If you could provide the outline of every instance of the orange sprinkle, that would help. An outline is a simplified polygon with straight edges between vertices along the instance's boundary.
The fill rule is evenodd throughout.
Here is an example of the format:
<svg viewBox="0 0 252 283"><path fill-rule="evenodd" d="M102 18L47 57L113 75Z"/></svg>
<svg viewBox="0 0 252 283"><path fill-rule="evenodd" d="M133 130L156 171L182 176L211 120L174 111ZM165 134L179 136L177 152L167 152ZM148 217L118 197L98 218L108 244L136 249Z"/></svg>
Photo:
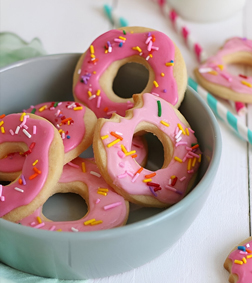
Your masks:
<svg viewBox="0 0 252 283"><path fill-rule="evenodd" d="M21 177L18 181L21 186L22 184L23 183Z"/></svg>
<svg viewBox="0 0 252 283"><path fill-rule="evenodd" d="M143 171L143 167L141 167L136 171L135 176L138 172L139 174Z"/></svg>
<svg viewBox="0 0 252 283"><path fill-rule="evenodd" d="M31 180L37 177L39 174L36 173L32 175L29 177L29 180Z"/></svg>
<svg viewBox="0 0 252 283"><path fill-rule="evenodd" d="M104 112L107 112L108 111L108 107L105 107L104 110Z"/></svg>
<svg viewBox="0 0 252 283"><path fill-rule="evenodd" d="M0 114L0 119L2 119L7 115L3 114L1 116Z"/></svg>
<svg viewBox="0 0 252 283"><path fill-rule="evenodd" d="M153 173L146 175L145 174L145 178L151 178L155 176L156 174L154 171Z"/></svg>
<svg viewBox="0 0 252 283"><path fill-rule="evenodd" d="M33 170L36 172L34 173L41 174L41 171L39 170L35 167L33 167Z"/></svg>
<svg viewBox="0 0 252 283"><path fill-rule="evenodd" d="M191 149L195 149L199 147L199 144L197 144L192 147L191 148Z"/></svg>
<svg viewBox="0 0 252 283"><path fill-rule="evenodd" d="M85 162L82 162L82 172L85 173L86 171L86 169Z"/></svg>
<svg viewBox="0 0 252 283"><path fill-rule="evenodd" d="M130 157L135 158L137 157L137 154L135 154Z"/></svg>
<svg viewBox="0 0 252 283"><path fill-rule="evenodd" d="M119 135L114 132L110 132L110 134L118 139L123 140L123 138Z"/></svg>
<svg viewBox="0 0 252 283"><path fill-rule="evenodd" d="M64 124L68 122L70 120L72 120L71 116L70 118L63 119L61 122L61 125L63 123Z"/></svg>
<svg viewBox="0 0 252 283"><path fill-rule="evenodd" d="M252 251L248 249L245 250L247 251L245 252L252 253Z"/></svg>

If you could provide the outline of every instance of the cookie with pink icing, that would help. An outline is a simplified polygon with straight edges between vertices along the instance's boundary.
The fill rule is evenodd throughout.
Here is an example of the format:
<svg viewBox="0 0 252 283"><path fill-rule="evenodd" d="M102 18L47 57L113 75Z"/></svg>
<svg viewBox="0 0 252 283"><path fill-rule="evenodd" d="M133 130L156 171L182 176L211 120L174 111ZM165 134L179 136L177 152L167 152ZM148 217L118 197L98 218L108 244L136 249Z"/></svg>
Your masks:
<svg viewBox="0 0 252 283"><path fill-rule="evenodd" d="M64 149L61 137L57 130L51 123L44 119L32 114L19 113L21 114L11 114L6 116L2 115L0 121L1 128L0 135L0 158L12 152L23 152L25 158L21 173L17 179L7 185L0 185L0 217L15 222L25 217L30 214L42 204L51 194L51 189L55 186L59 179L63 169Z"/></svg>
<svg viewBox="0 0 252 283"><path fill-rule="evenodd" d="M103 34L94 40L88 49L81 57L78 62L74 73L73 84L73 92L75 100L82 103L87 106L95 113L98 118L104 117L109 118L113 112L125 117L125 111L133 106L132 92L129 98L123 98L121 93L116 93L113 87L113 83L116 76L121 67L135 63L143 66L147 69L149 74L145 88L140 93L150 92L166 100L178 108L184 96L187 83L187 76L185 63L179 50L170 38L162 32L142 27L126 27L122 29L111 30ZM132 85L131 81L128 85ZM123 79L126 79L124 75Z"/></svg>
<svg viewBox="0 0 252 283"><path fill-rule="evenodd" d="M252 278L252 237L249 237L249 238L240 243L238 246L233 249L226 259L224 263L224 267L230 272L229 281L231 283L246 283L251 282Z"/></svg>
<svg viewBox="0 0 252 283"><path fill-rule="evenodd" d="M67 231L72 232L91 231L108 229L124 225L127 221L129 208L128 202L124 200L124 198L116 193L104 180L100 174L94 160L88 159L77 158L69 164L66 164L63 169L63 172L57 185L53 189L53 194L58 193L67 193L69 192L78 194L86 201L88 208L87 214L79 220L61 222L51 221L45 217L42 212L42 206L33 213L20 221L21 224L39 229L55 231Z"/></svg>
<svg viewBox="0 0 252 283"><path fill-rule="evenodd" d="M246 76L242 74L236 75L231 74L228 70L227 67L228 64L237 64L252 65L252 41L246 38L235 37L226 41L223 47L214 55L206 60L200 67L195 70L195 75L200 85L210 92L225 99L236 101L251 103L252 101L252 77Z"/></svg>
<svg viewBox="0 0 252 283"><path fill-rule="evenodd" d="M89 147L92 143L94 129L97 119L94 113L89 109L83 105L72 101L66 101L64 102L49 102L43 103L33 106L23 112L27 113L32 113L48 120L56 127L60 134L63 141L65 154L64 159L64 164L70 161L78 156ZM14 180L21 172L24 160L22 153L18 156L17 154L11 155L8 158L0 159L0 179L10 181Z"/></svg>
<svg viewBox="0 0 252 283"><path fill-rule="evenodd" d="M101 173L105 180L120 194L130 201L144 206L167 207L181 200L191 189L198 169L201 161L201 152L196 138L192 129L180 112L169 103L164 100L149 93L133 95L135 107L127 112L125 117L114 114L111 119L99 119L96 127L93 145L95 158ZM151 171L144 168L139 165L132 156L135 152L130 149L133 134L142 132L150 132L157 136L164 148L164 162L162 168L156 171ZM112 133L120 128L121 136L116 138Z"/></svg>

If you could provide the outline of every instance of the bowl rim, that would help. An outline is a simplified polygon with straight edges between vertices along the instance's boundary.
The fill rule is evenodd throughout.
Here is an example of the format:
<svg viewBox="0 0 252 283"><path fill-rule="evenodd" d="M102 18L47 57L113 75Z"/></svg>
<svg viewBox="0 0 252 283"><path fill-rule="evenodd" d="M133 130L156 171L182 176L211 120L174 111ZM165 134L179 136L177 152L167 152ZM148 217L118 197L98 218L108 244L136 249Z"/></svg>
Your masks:
<svg viewBox="0 0 252 283"><path fill-rule="evenodd" d="M54 239L54 238L62 240L80 240L85 241L120 237L122 234L125 235L158 223L161 222L175 214L181 210L183 210L203 194L212 182L212 176L214 176L218 168L220 162L222 143L220 129L217 121L211 110L197 92L189 86L187 87L199 101L212 123L213 132L215 132L212 158L206 171L203 177L188 195L177 203L155 215L151 216L146 219L123 226L105 230L92 231L88 231L88 233L73 233L69 232L53 233L51 231L35 229L31 227L18 225L3 219L0 219L0 227L7 229L8 231L26 235L31 237L46 238ZM64 53L62 54L55 54L36 57L23 60L17 62L4 67L0 69L0 73L32 63L35 61L42 61L46 59L58 59L59 57L63 57L81 55L81 53Z"/></svg>

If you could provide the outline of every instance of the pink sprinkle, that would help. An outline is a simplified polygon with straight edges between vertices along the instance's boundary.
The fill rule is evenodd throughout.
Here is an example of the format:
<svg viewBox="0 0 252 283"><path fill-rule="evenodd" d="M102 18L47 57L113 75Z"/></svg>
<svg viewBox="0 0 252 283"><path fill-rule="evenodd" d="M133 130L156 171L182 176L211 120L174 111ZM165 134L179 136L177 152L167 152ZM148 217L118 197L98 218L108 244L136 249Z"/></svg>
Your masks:
<svg viewBox="0 0 252 283"><path fill-rule="evenodd" d="M155 95L155 96L159 97L159 94L152 92L151 94Z"/></svg>
<svg viewBox="0 0 252 283"><path fill-rule="evenodd" d="M45 223L43 222L39 224L33 227L33 228L37 228L37 229L42 227L45 226Z"/></svg>
<svg viewBox="0 0 252 283"><path fill-rule="evenodd" d="M34 222L33 222L29 225L34 226L36 225L36 224L35 220Z"/></svg>
<svg viewBox="0 0 252 283"><path fill-rule="evenodd" d="M119 39L120 38L115 38L114 41L116 42L120 42L125 43L125 40Z"/></svg>
<svg viewBox="0 0 252 283"><path fill-rule="evenodd" d="M165 188L167 188L167 189L179 194L182 195L182 192L179 191L172 187L168 185L166 185Z"/></svg>
<svg viewBox="0 0 252 283"><path fill-rule="evenodd" d="M25 128L27 131L28 127L26 124L25 124L24 123L23 128Z"/></svg>
<svg viewBox="0 0 252 283"><path fill-rule="evenodd" d="M133 178L132 178L131 182L135 182L137 178L138 178L140 174L138 173L137 172Z"/></svg>
<svg viewBox="0 0 252 283"><path fill-rule="evenodd" d="M184 163L188 157L187 153L182 160Z"/></svg>
<svg viewBox="0 0 252 283"><path fill-rule="evenodd" d="M177 135L179 131L179 128L177 126L175 130L175 135Z"/></svg>
<svg viewBox="0 0 252 283"><path fill-rule="evenodd" d="M100 199L98 198L95 203L98 204L100 201Z"/></svg>
<svg viewBox="0 0 252 283"><path fill-rule="evenodd" d="M146 41L145 43L148 44L152 38L152 36L149 36Z"/></svg>
<svg viewBox="0 0 252 283"><path fill-rule="evenodd" d="M117 112L116 111L116 110L113 110L106 113L109 115Z"/></svg>
<svg viewBox="0 0 252 283"><path fill-rule="evenodd" d="M180 145L187 145L189 143L185 142L179 141L181 142L176 143L175 147L178 147Z"/></svg>
<svg viewBox="0 0 252 283"><path fill-rule="evenodd" d="M187 129L192 133L195 133L195 131L194 131L190 128Z"/></svg>
<svg viewBox="0 0 252 283"><path fill-rule="evenodd" d="M58 105L59 106L63 103L61 102L59 102Z"/></svg>
<svg viewBox="0 0 252 283"><path fill-rule="evenodd" d="M71 162L68 162L67 164L72 167L76 168L80 168L80 166Z"/></svg>
<svg viewBox="0 0 252 283"><path fill-rule="evenodd" d="M126 172L129 176L133 177L135 175L133 173L127 170Z"/></svg>
<svg viewBox="0 0 252 283"><path fill-rule="evenodd" d="M124 162L120 162L119 165L122 169L123 168L125 167L125 163Z"/></svg>
<svg viewBox="0 0 252 283"><path fill-rule="evenodd" d="M9 130L9 131L11 135L14 135L14 133L12 129Z"/></svg>
<svg viewBox="0 0 252 283"><path fill-rule="evenodd" d="M190 174L195 172L194 171L193 169L192 169L186 172Z"/></svg>
<svg viewBox="0 0 252 283"><path fill-rule="evenodd" d="M124 158L125 156L125 155L120 149L117 153L120 158Z"/></svg>
<svg viewBox="0 0 252 283"><path fill-rule="evenodd" d="M5 197L3 196L2 195L0 199L2 199L0 200L4 202L5 201Z"/></svg>
<svg viewBox="0 0 252 283"><path fill-rule="evenodd" d="M60 110L58 110L55 114L55 116L58 116L60 114Z"/></svg>
<svg viewBox="0 0 252 283"><path fill-rule="evenodd" d="M150 40L147 48L148 51L151 51L153 42L151 41Z"/></svg>
<svg viewBox="0 0 252 283"><path fill-rule="evenodd" d="M159 50L159 47L152 46L151 49L158 50Z"/></svg>
<svg viewBox="0 0 252 283"><path fill-rule="evenodd" d="M36 134L36 125L33 125L33 134Z"/></svg>
<svg viewBox="0 0 252 283"><path fill-rule="evenodd" d="M101 102L101 96L98 96L97 103L97 108L100 108Z"/></svg>
<svg viewBox="0 0 252 283"><path fill-rule="evenodd" d="M116 202L114 203L113 203L109 205L104 206L104 210L107 210L118 206L121 205L121 202Z"/></svg>
<svg viewBox="0 0 252 283"><path fill-rule="evenodd" d="M51 110L51 111L56 109L54 108L56 107L50 107L49 110Z"/></svg>
<svg viewBox="0 0 252 283"><path fill-rule="evenodd" d="M186 147L186 150L191 151L192 151L192 148L190 147Z"/></svg>
<svg viewBox="0 0 252 283"><path fill-rule="evenodd" d="M247 252L241 251L238 253L243 254L249 254Z"/></svg>
<svg viewBox="0 0 252 283"><path fill-rule="evenodd" d="M22 127L26 124L27 118L29 118L28 114L27 116L26 114L23 118L23 121L20 125L20 127Z"/></svg>
<svg viewBox="0 0 252 283"><path fill-rule="evenodd" d="M63 131L61 136L63 140L64 138L65 140L65 133Z"/></svg>
<svg viewBox="0 0 252 283"><path fill-rule="evenodd" d="M190 151L188 154L193 156L197 158L201 157L199 155L194 153Z"/></svg>
<svg viewBox="0 0 252 283"><path fill-rule="evenodd" d="M227 81L231 82L232 81L232 77L228 76L227 74L221 73L221 76L225 78Z"/></svg>
<svg viewBox="0 0 252 283"><path fill-rule="evenodd" d="M2 185L0 183L0 198L2 195Z"/></svg>
<svg viewBox="0 0 252 283"><path fill-rule="evenodd" d="M185 40L187 39L189 32L187 28L186 27L182 27L182 35Z"/></svg>
<svg viewBox="0 0 252 283"><path fill-rule="evenodd" d="M53 225L49 230L52 231L54 231L56 227L56 226Z"/></svg>
<svg viewBox="0 0 252 283"><path fill-rule="evenodd" d="M123 178L127 176L127 175L126 171L125 173L117 176L119 179Z"/></svg>
<svg viewBox="0 0 252 283"><path fill-rule="evenodd" d="M181 182L185 180L187 178L185 176L181 178L180 179Z"/></svg>

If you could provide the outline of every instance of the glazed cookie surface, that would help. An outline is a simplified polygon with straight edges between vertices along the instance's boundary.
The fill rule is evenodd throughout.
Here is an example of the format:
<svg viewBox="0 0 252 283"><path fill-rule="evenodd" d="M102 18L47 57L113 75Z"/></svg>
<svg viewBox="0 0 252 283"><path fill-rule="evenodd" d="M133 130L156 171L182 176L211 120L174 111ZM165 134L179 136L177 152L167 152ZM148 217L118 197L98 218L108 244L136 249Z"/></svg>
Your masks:
<svg viewBox="0 0 252 283"><path fill-rule="evenodd" d="M127 112L125 117L114 114L111 119L99 119L96 127L93 145L95 158L101 173L106 181L120 194L131 202L146 206L167 207L181 200L191 189L193 181L201 160L201 153L194 132L180 112L169 103L149 93L134 95L135 107ZM164 148L164 163L161 169L154 171L149 170L140 166L132 156L135 152L130 150L133 133L150 132L157 136ZM114 137L112 133L120 130L120 137Z"/></svg>
<svg viewBox="0 0 252 283"><path fill-rule="evenodd" d="M252 65L252 41L248 39L244 38L235 37L226 41L223 47L214 55L205 61L200 67L195 70L195 75L200 85L210 92L225 99L236 101L251 103L252 101L252 77L245 76L241 74L237 76L230 73L227 68L227 64L237 64Z"/></svg>
<svg viewBox="0 0 252 283"><path fill-rule="evenodd" d="M42 206L32 214L20 221L22 225L33 227L39 229L55 231L82 232L85 231L92 231L108 229L124 225L127 222L129 206L127 201L125 201L123 197L119 195L109 186L107 184L101 176L97 167L93 159L87 159L77 158L70 163L65 165L59 181L53 189L53 194L58 193L74 193L79 195L86 200L88 208L88 213L79 220L71 221L53 221L46 218L42 212Z"/></svg>
<svg viewBox="0 0 252 283"><path fill-rule="evenodd" d="M111 30L103 34L93 41L87 51L81 56L74 72L73 87L73 93L76 101L80 102L86 105L95 113L98 118L105 117L110 117L115 112L121 116L125 116L125 111L133 106L133 102L132 98L122 98L114 92L113 85L114 80L120 68L128 63L136 63L142 65L149 71L148 83L141 93L150 92L155 94L166 100L178 108L184 96L187 82L187 76L185 63L179 50L168 36L158 31L141 27L126 27L122 29Z"/></svg>
<svg viewBox="0 0 252 283"><path fill-rule="evenodd" d="M252 237L249 237L249 238L240 243L238 246L233 249L226 259L224 263L224 266L226 270L230 272L229 281L231 283L247 283L251 282L252 278Z"/></svg>

